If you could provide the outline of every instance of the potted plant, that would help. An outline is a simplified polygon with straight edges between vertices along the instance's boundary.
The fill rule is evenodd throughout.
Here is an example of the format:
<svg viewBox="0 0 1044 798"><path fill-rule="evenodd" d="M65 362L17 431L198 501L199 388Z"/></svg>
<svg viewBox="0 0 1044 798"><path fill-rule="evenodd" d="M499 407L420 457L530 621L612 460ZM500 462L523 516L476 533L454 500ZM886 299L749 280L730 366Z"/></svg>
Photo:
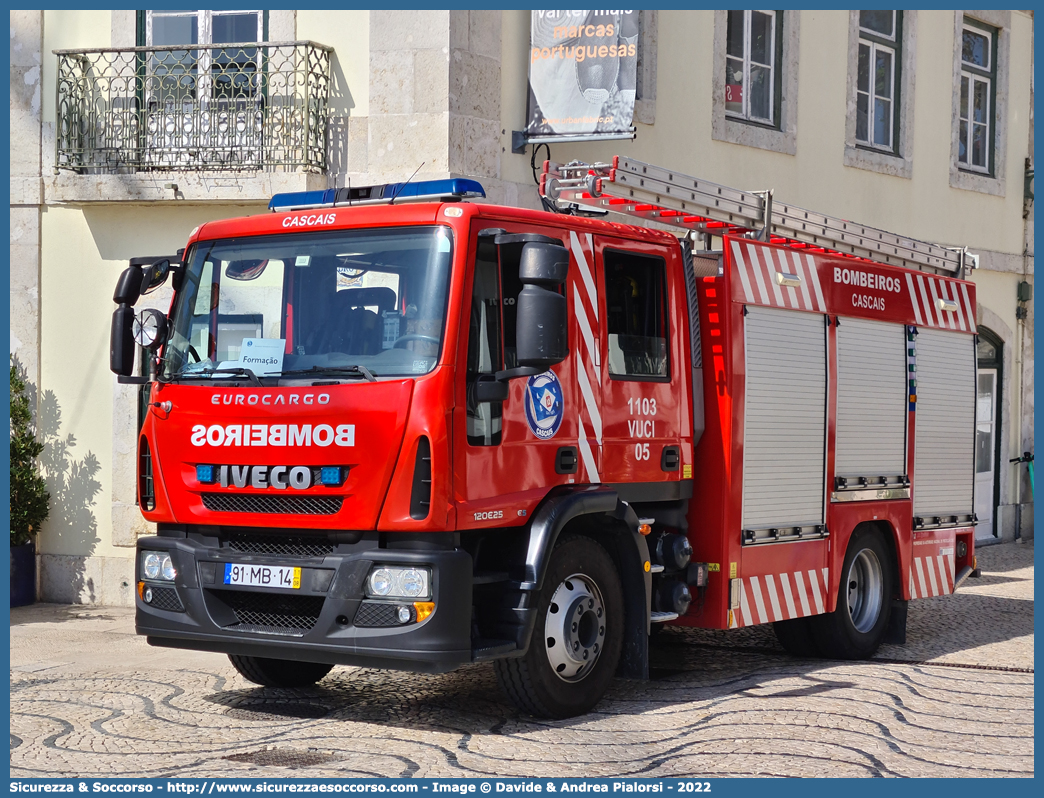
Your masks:
<svg viewBox="0 0 1044 798"><path fill-rule="evenodd" d="M10 483L11 569L10 578L12 607L32 604L36 597L36 574L34 537L49 512L49 494L38 469L37 458L45 447L37 440L24 381L13 363L10 370Z"/></svg>

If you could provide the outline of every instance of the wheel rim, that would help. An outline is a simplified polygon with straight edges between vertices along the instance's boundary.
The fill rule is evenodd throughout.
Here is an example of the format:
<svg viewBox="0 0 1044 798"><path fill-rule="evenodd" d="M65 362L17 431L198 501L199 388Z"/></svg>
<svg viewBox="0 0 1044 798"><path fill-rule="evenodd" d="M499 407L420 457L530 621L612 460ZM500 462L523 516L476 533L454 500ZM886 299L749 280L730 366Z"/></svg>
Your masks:
<svg viewBox="0 0 1044 798"><path fill-rule="evenodd" d="M848 593L848 607L852 622L856 630L861 633L867 633L876 625L883 606L883 571L880 560L871 549L863 549L856 556L851 563L847 577Z"/></svg>
<svg viewBox="0 0 1044 798"><path fill-rule="evenodd" d="M579 682L591 673L604 647L606 618L604 605L598 585L589 577L581 574L573 574L562 581L553 593L545 621L544 640L546 652L553 671L564 682Z"/></svg>

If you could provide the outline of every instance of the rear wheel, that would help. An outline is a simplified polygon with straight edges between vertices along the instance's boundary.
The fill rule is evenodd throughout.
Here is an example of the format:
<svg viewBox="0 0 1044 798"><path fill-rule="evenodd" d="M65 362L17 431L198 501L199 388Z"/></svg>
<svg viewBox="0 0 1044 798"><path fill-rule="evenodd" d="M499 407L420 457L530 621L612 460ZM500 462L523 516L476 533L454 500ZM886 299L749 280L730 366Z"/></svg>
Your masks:
<svg viewBox="0 0 1044 798"><path fill-rule="evenodd" d="M891 557L882 535L875 529L862 529L853 535L844 559L835 612L810 618L812 638L823 656L845 659L860 659L872 656L880 646L887 628L893 590L893 573Z"/></svg>
<svg viewBox="0 0 1044 798"><path fill-rule="evenodd" d="M612 559L601 545L586 537L575 537L563 542L553 551L540 595L533 637L526 655L520 658L496 660L495 669L502 689L518 708L537 717L564 718L588 712L601 698L615 674L621 653L624 615L621 583Z"/></svg>
<svg viewBox="0 0 1044 798"><path fill-rule="evenodd" d="M329 673L333 666L328 664L284 660L235 655L229 654L229 659L237 671L246 679L261 686L290 688L311 686L321 680Z"/></svg>

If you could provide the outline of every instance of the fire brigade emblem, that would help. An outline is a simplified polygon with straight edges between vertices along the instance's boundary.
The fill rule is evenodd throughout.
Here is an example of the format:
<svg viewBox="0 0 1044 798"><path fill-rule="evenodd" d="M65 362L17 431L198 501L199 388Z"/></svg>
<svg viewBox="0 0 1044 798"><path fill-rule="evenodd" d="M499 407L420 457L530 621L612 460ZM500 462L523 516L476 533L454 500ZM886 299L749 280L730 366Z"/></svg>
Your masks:
<svg viewBox="0 0 1044 798"><path fill-rule="evenodd" d="M551 370L541 374L530 377L527 383L525 406L526 420L533 433L542 440L550 439L558 432L563 416L563 395L561 386L556 375Z"/></svg>

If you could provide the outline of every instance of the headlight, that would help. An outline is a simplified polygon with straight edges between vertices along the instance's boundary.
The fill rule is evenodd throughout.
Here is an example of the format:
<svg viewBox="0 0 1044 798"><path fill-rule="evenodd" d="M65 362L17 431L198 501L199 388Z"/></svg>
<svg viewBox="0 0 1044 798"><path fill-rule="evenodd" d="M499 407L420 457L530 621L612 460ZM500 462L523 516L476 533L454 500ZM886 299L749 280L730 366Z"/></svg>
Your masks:
<svg viewBox="0 0 1044 798"><path fill-rule="evenodd" d="M135 316L132 326L132 336L138 345L151 350L159 348L165 341L167 332L167 324L166 317L159 311L155 309L145 309Z"/></svg>
<svg viewBox="0 0 1044 798"><path fill-rule="evenodd" d="M367 594L372 597L405 598L427 598L430 594L430 570L426 568L402 568L385 565L375 566L371 572L367 581Z"/></svg>
<svg viewBox="0 0 1044 798"><path fill-rule="evenodd" d="M145 578L152 580L174 581L177 573L168 552L142 551L142 572Z"/></svg>

